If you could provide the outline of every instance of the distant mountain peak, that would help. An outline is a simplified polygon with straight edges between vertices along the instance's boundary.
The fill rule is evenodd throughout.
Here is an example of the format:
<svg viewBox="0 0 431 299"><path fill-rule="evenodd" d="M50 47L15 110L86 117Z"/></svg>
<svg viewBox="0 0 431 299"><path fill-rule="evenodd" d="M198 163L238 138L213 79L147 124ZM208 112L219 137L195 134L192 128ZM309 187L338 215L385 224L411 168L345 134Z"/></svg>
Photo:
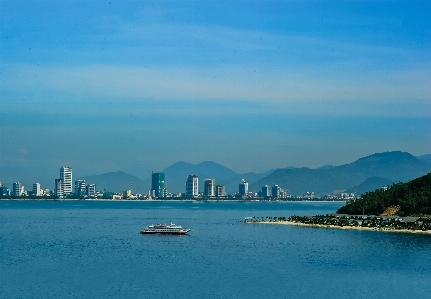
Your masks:
<svg viewBox="0 0 431 299"><path fill-rule="evenodd" d="M402 158L411 157L415 158L414 156L407 152L395 151L389 151L391 152L387 152L375 153L371 155L358 159L359 160L363 160L375 158Z"/></svg>
<svg viewBox="0 0 431 299"><path fill-rule="evenodd" d="M424 161L428 163L431 163L431 154L423 154L425 155L417 156L415 157L418 159Z"/></svg>
<svg viewBox="0 0 431 299"><path fill-rule="evenodd" d="M394 151L390 151L392 152L387 152L377 153L361 158L352 163L353 164L360 164L379 163L377 164L386 163L396 163L409 161L411 162L418 161L420 160L415 157L408 152Z"/></svg>
<svg viewBox="0 0 431 299"><path fill-rule="evenodd" d="M208 164L214 164L221 165L213 161L207 160L202 162L201 162L195 165Z"/></svg>
<svg viewBox="0 0 431 299"><path fill-rule="evenodd" d="M335 167L337 166L331 165L324 165L315 169L330 169Z"/></svg>
<svg viewBox="0 0 431 299"><path fill-rule="evenodd" d="M428 173L431 169L431 164L420 160L407 152L393 151L387 152L377 153L361 158L351 163L327 169L311 169L303 167L291 170L284 169L280 169L254 183L249 186L249 190L258 191L263 185L278 185L283 188L290 189L291 194L303 194L307 191L313 191L317 194L329 194L335 190L345 190L353 186L357 186L363 182L363 187L372 188L379 184L400 181L404 182ZM364 181L368 178L372 178L367 181Z"/></svg>

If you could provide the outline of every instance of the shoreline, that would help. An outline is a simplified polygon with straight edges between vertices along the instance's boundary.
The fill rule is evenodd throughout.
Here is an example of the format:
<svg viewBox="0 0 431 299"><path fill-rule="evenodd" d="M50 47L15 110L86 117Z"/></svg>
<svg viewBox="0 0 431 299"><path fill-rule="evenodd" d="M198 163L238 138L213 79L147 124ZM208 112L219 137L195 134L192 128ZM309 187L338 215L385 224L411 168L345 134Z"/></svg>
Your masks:
<svg viewBox="0 0 431 299"><path fill-rule="evenodd" d="M425 230L427 231L419 230L397 229L381 229L374 227L365 227L343 226L327 225L313 224L309 224L287 221L280 221L276 222L264 221L259 221L257 222L247 222L249 223L253 223L260 224L258 223L267 224L292 225L293 226L301 226L317 228L324 228L339 229L350 230L373 231L385 232L402 233L425 234L431 234L431 230Z"/></svg>
<svg viewBox="0 0 431 299"><path fill-rule="evenodd" d="M276 203L289 203L293 202L310 203L345 203L345 201L326 201L296 200L243 200L227 199L211 200L213 199L205 200L181 199L172 199L168 200L156 199L147 200L137 199L130 200L118 199L44 199L46 198L40 199L33 199L35 198L30 199L16 198L12 199L8 198L1 198L0 201L60 201L73 202L77 201L88 202L260 202L267 203L271 202Z"/></svg>

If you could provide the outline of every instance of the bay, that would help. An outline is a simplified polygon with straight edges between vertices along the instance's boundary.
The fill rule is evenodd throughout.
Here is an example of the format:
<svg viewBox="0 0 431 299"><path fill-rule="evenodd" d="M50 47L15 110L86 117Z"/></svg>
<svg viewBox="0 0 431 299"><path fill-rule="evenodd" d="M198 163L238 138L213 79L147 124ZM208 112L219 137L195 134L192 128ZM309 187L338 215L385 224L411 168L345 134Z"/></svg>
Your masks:
<svg viewBox="0 0 431 299"><path fill-rule="evenodd" d="M237 222L246 217L305 215L334 213L344 203L330 202L188 202L164 201L160 202L58 201L0 201L0 298L272 298L323 298L327 297L350 298L403 298L407 296L428 297L431 292L431 235L346 230L280 225L249 224ZM140 235L139 231L147 225L171 221L193 230L185 236Z"/></svg>

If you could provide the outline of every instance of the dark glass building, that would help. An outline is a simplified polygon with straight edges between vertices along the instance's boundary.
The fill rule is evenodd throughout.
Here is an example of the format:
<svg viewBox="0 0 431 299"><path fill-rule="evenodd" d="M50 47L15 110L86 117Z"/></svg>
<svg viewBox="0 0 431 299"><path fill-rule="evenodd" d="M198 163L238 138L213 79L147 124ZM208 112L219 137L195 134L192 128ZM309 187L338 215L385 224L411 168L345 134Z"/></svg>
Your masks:
<svg viewBox="0 0 431 299"><path fill-rule="evenodd" d="M152 176L152 186L151 190L153 191L154 189L154 193L156 197L163 197L165 196L165 192L163 191L165 188L164 184L165 182L165 174L160 172L158 173L154 173L153 171Z"/></svg>

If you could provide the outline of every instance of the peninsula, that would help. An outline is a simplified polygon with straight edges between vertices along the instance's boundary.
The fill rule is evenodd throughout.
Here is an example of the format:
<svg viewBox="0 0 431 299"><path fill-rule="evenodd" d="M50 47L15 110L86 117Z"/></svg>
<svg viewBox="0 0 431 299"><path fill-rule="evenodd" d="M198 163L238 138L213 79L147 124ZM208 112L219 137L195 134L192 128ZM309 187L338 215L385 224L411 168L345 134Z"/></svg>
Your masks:
<svg viewBox="0 0 431 299"><path fill-rule="evenodd" d="M402 183L394 184L388 188L380 189L365 194L360 198L349 202L335 213L326 215L306 216L299 216L295 215L288 217L248 217L241 222L254 223L281 224L344 229L373 230L393 232L403 232L424 233L431 234L431 172L426 175L418 178L407 183Z"/></svg>

